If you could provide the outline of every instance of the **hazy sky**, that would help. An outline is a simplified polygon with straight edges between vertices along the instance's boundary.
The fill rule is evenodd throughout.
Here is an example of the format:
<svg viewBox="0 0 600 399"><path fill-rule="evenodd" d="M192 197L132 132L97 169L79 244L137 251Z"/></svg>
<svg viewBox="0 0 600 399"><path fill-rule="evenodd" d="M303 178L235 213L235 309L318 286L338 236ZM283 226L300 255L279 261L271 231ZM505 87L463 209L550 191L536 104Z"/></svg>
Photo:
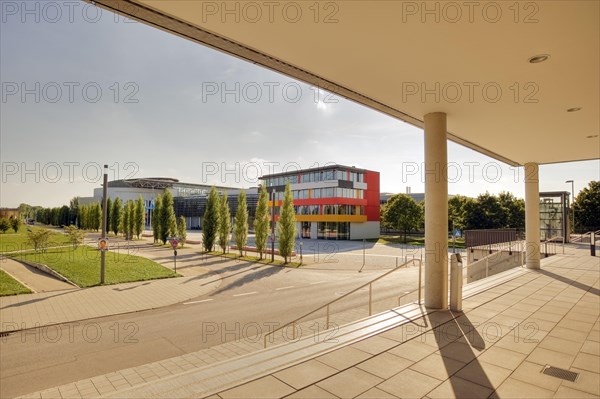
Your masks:
<svg viewBox="0 0 600 399"><path fill-rule="evenodd" d="M110 178L166 176L177 178L181 181L247 187L256 186L258 174L337 163L381 171L381 191L404 192L409 185L413 192L423 192L424 186L420 171L423 158L423 131L405 123L341 98L327 95L292 79L139 23L125 23L123 19L89 5L66 2L29 2L32 12L26 13L21 2L0 1L2 16L0 36L0 69L2 85L0 154L2 165L0 207L14 207L24 202L34 205L57 206L67 203L72 196L91 196L93 189L101 184L100 165L111 165ZM449 143L450 193L474 196L486 191L496 193L507 190L520 197L524 195L523 172L453 143ZM600 161L540 166L541 191L571 190L565 180L574 179L576 192L593 180L600 180Z"/></svg>

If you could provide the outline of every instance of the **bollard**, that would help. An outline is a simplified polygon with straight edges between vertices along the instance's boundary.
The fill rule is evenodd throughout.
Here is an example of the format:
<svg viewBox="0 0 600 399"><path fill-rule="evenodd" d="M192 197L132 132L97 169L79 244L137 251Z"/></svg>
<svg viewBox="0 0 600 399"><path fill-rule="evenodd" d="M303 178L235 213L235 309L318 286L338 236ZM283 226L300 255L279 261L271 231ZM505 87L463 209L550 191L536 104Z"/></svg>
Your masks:
<svg viewBox="0 0 600 399"><path fill-rule="evenodd" d="M450 310L458 312L462 311L462 297L463 275L462 258L461 260L460 254L453 254L451 257L451 266L450 289Z"/></svg>
<svg viewBox="0 0 600 399"><path fill-rule="evenodd" d="M595 239L595 233L593 232L591 232L590 237L590 250L591 256L596 256Z"/></svg>

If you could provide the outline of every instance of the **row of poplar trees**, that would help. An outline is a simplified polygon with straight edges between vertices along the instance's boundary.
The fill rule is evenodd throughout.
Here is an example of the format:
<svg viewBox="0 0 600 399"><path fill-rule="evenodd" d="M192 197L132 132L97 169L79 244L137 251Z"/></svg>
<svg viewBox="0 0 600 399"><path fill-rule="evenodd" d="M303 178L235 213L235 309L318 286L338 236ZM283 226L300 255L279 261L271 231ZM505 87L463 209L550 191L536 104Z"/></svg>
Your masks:
<svg viewBox="0 0 600 399"><path fill-rule="evenodd" d="M182 246L185 244L187 227L184 216L176 217L174 207L174 200L171 192L167 190L161 195L157 195L154 201L154 208L152 216L152 225L154 242L161 241L164 245L170 237L177 237Z"/></svg>
<svg viewBox="0 0 600 399"><path fill-rule="evenodd" d="M224 254L227 250L232 230L231 218L227 194L223 193L220 197L215 187L212 187L208 197L202 224L204 246L206 251L212 252L216 243L220 246ZM278 245L279 253L287 264L293 253L297 231L295 213L293 205L293 199L289 184L286 187L277 230L278 236ZM260 190L254 223L256 249L262 259L267 247L271 217L268 204L268 193L264 184ZM233 225L233 236L240 256L242 256L248 240L248 212L246 195L245 191L240 191L238 198L238 203Z"/></svg>

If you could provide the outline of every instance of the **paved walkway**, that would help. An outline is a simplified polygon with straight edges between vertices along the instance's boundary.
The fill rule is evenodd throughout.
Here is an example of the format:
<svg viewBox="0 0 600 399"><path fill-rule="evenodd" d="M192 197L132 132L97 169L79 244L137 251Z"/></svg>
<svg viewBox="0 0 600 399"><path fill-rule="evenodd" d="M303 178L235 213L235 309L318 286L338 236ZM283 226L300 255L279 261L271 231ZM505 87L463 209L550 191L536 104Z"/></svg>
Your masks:
<svg viewBox="0 0 600 399"><path fill-rule="evenodd" d="M5 257L0 257L0 269L6 272L22 284L35 292L46 292L72 289L77 288L72 285L56 278L35 268Z"/></svg>
<svg viewBox="0 0 600 399"><path fill-rule="evenodd" d="M436 398L469 397L513 398L556 397L586 398L600 396L600 258L590 257L587 251L568 251L568 254L542 259L542 271L530 271L465 299L463 313L434 312L340 348L279 367L264 374L211 392L199 382L204 376L218 369L239 368L238 356L258 349L260 343L234 342L211 348L213 357L205 350L31 394L26 397L56 398L102 396L119 397L201 397L217 392L212 398L373 398L418 397ZM572 382L540 373L547 364L578 373L578 380ZM189 395L168 395L177 392L191 392L197 393ZM281 350L282 346L272 347L269 351ZM234 360L217 362L229 358Z"/></svg>

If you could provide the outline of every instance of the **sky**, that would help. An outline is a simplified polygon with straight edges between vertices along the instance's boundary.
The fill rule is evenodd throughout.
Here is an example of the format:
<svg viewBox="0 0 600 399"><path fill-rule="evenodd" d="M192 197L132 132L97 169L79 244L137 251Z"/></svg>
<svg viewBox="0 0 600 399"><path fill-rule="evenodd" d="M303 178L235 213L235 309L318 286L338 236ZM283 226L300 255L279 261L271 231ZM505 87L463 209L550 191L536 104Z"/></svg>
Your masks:
<svg viewBox="0 0 600 399"><path fill-rule="evenodd" d="M67 204L73 196L91 196L102 180L102 165L109 164L109 180L139 177L174 177L183 182L249 187L257 186L259 175L337 163L380 171L382 192L424 192L423 164L423 130L383 114L261 67L83 3L65 2L16 2L1 0L2 18L0 28L0 79L3 87L0 108L0 142L1 172L0 207L15 207L22 203L52 207ZM451 142L448 146L449 174L449 193L476 197L479 193L510 191L518 197L524 197L523 171ZM570 179L574 180L576 193L591 181L600 179L600 160L540 166L540 191L571 191Z"/></svg>

